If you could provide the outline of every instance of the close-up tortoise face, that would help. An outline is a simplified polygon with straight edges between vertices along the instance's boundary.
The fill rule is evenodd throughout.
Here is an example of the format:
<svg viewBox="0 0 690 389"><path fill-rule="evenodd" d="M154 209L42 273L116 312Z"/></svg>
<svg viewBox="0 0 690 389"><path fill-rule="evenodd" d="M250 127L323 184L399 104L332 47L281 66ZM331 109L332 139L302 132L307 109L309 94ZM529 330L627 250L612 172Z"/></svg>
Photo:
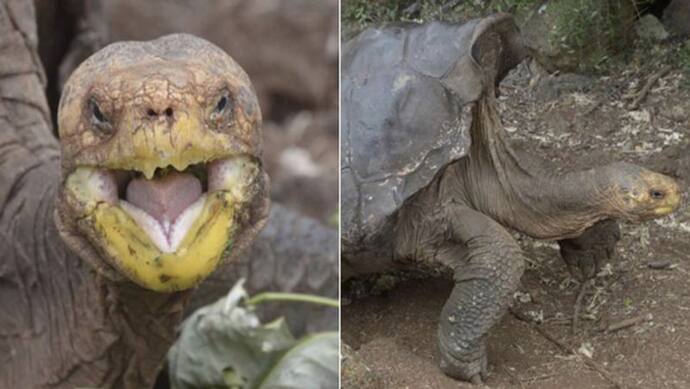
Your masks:
<svg viewBox="0 0 690 389"><path fill-rule="evenodd" d="M252 84L243 70L224 52L204 40L188 35L172 35L148 42L129 42L112 44L90 57L73 74L65 86L58 112L59 135L63 154L62 167L63 178L56 221L64 226L66 240L82 257L102 270L115 270L141 286L158 291L176 291L194 286L214 270L224 257L229 257L235 247L256 231L267 210L266 190L267 180L261 164L261 114Z"/></svg>

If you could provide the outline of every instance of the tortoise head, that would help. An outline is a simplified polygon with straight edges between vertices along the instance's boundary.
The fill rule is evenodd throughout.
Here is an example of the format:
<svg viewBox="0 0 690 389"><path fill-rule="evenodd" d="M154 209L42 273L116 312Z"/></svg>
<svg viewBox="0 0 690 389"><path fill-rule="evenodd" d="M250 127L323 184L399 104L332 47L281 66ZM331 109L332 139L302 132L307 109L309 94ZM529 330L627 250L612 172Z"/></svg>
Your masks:
<svg viewBox="0 0 690 389"><path fill-rule="evenodd" d="M128 42L112 44L87 59L73 74L65 86L59 106L58 123L62 154L62 182L56 216L63 238L81 257L111 278L128 279L146 288L158 291L175 291L192 287L213 271L220 262L251 241L264 222L268 210L267 181L261 162L261 115L251 82L243 70L222 50L204 40L178 33L147 42Z"/></svg>
<svg viewBox="0 0 690 389"><path fill-rule="evenodd" d="M678 208L680 204L681 194L679 185L673 178L657 173L633 164L619 162L609 165L605 168L609 199L617 216L629 221L638 222L652 219L670 214Z"/></svg>

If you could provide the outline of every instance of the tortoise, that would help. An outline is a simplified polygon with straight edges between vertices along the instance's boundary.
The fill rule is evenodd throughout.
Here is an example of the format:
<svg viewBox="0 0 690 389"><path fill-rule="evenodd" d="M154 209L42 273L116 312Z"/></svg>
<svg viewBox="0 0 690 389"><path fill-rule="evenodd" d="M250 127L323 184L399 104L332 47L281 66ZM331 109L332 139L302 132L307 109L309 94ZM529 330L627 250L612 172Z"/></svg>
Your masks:
<svg viewBox="0 0 690 389"><path fill-rule="evenodd" d="M204 39L178 33L147 42L119 42L106 47L86 60L70 77L61 96L58 116L59 140L53 134L44 90L46 83L38 56L33 4L30 0L8 0L0 5L0 26L3 44L0 48L0 197L0 305L5 313L0 320L0 353L3 357L0 388L58 388L91 387L141 388L152 387L187 307L196 307L219 298L241 276L246 276L249 289L281 289L333 295L337 293L336 233L276 205L269 215L268 180L261 161L261 114L252 84L242 69L224 52ZM247 250L268 218L267 228L253 249ZM198 285L206 276L213 282Z"/></svg>
<svg viewBox="0 0 690 389"><path fill-rule="evenodd" d="M525 267L525 256L508 228L538 239L558 240L567 263L585 278L591 277L611 252L619 234L617 220L640 222L672 213L680 203L680 190L674 179L632 164L619 162L580 171L557 173L556 167L512 148L501 125L496 99L499 82L526 57L526 50L513 18L502 13L460 24L434 23L393 25L365 30L344 45L342 72L342 145L341 168L342 228L341 237L343 278L401 268L453 273L454 287L442 310L437 334L441 371L454 378L479 383L487 377L486 335L508 309Z"/></svg>

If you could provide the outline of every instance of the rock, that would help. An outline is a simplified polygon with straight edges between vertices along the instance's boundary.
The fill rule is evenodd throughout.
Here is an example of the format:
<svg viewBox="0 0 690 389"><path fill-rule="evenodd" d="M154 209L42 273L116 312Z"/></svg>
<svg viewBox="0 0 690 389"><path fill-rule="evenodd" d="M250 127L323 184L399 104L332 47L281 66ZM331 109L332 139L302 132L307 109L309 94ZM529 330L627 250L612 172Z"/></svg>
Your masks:
<svg viewBox="0 0 690 389"><path fill-rule="evenodd" d="M635 25L635 31L638 36L643 39L653 41L661 41L667 39L669 35L664 26L654 15L648 14L638 20Z"/></svg>
<svg viewBox="0 0 690 389"><path fill-rule="evenodd" d="M682 36L690 36L690 0L672 0L664 10L662 21L671 34Z"/></svg>
<svg viewBox="0 0 690 389"><path fill-rule="evenodd" d="M520 26L527 45L533 49L533 55L537 61L549 71L588 72L595 70L602 61L621 50L631 41L633 22L635 20L636 10L631 1L610 0L583 0L575 2L571 0L549 0L536 7Z"/></svg>

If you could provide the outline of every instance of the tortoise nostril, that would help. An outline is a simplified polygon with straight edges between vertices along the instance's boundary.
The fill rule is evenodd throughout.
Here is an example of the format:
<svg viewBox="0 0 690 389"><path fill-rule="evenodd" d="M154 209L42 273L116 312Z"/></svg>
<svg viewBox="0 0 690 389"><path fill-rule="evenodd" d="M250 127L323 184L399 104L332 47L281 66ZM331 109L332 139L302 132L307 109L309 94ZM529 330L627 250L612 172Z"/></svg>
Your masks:
<svg viewBox="0 0 690 389"><path fill-rule="evenodd" d="M168 117L172 117L174 112L172 108L170 107L169 107L164 110L160 112L151 108L147 109L146 113L150 118L161 116L159 115L164 115Z"/></svg>

